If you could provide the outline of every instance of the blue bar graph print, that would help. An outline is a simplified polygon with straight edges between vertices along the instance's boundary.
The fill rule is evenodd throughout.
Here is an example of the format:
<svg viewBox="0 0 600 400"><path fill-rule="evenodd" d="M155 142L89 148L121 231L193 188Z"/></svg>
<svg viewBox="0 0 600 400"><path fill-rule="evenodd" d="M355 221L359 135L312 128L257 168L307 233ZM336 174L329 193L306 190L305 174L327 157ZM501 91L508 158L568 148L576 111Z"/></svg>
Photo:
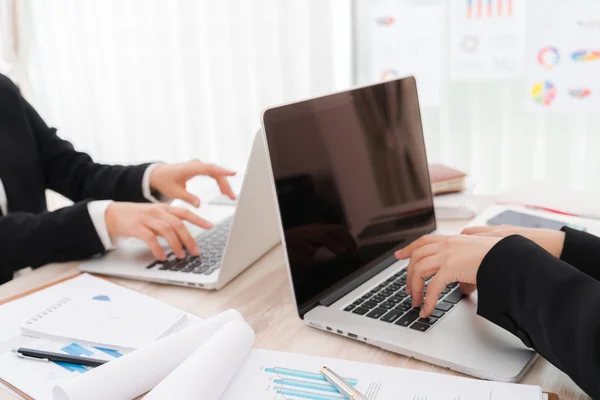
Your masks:
<svg viewBox="0 0 600 400"><path fill-rule="evenodd" d="M276 374L282 376L289 376L297 378L301 378L314 380L327 382L323 375L319 373L315 373L303 371L294 370L285 368L278 367L266 368L265 367L264 372ZM349 378L343 378L350 384L355 386L359 382L355 379Z"/></svg>
<svg viewBox="0 0 600 400"><path fill-rule="evenodd" d="M101 352L110 356L113 358L118 358L124 355L116 350L98 347L88 348L82 346L76 343L72 343L68 345L61 348L60 350L65 353L74 356L92 357L100 353L97 352ZM70 372L77 373L84 373L89 370L84 366L77 364L66 362L59 362L57 361L53 363L65 369Z"/></svg>
<svg viewBox="0 0 600 400"><path fill-rule="evenodd" d="M325 392L338 393L338 390L329 384L313 383L307 381L290 379L276 379L272 382L280 386L295 387L307 389L324 391Z"/></svg>
<svg viewBox="0 0 600 400"><path fill-rule="evenodd" d="M342 394L334 395L328 395L311 392L308 392L291 389L283 388L275 388L276 393L286 396L292 396L297 399L318 400L335 400L346 399Z"/></svg>
<svg viewBox="0 0 600 400"><path fill-rule="evenodd" d="M116 350L98 347L93 347L96 349L114 358L118 358L122 356L124 355Z"/></svg>
<svg viewBox="0 0 600 400"><path fill-rule="evenodd" d="M319 373L310 372L278 367L266 367L263 372L274 375L271 378L272 385L271 389L276 393L285 397L300 400L340 400L344 398L335 387L328 383L324 376ZM354 386L358 384L358 380L351 378L345 378L347 382Z"/></svg>
<svg viewBox="0 0 600 400"><path fill-rule="evenodd" d="M70 372L76 372L83 373L87 372L87 368L86 367L82 365L65 362L53 361L53 363L65 369Z"/></svg>
<svg viewBox="0 0 600 400"><path fill-rule="evenodd" d="M71 343L71 344L60 349L64 352L70 355L75 356L91 356L95 353L75 343Z"/></svg>

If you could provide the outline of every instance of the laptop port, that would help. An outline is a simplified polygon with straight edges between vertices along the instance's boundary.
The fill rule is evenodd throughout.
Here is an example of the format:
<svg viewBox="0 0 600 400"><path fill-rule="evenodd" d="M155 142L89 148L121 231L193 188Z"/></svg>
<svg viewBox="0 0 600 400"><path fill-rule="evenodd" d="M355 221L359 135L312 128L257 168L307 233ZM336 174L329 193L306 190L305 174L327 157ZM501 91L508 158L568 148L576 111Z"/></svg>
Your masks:
<svg viewBox="0 0 600 400"><path fill-rule="evenodd" d="M354 339L358 339L358 336L355 334L351 333L347 333L347 336Z"/></svg>
<svg viewBox="0 0 600 400"><path fill-rule="evenodd" d="M344 332L340 330L336 330L338 334L343 335L344 333Z"/></svg>
<svg viewBox="0 0 600 400"><path fill-rule="evenodd" d="M332 328L330 327L326 327L327 331L332 331Z"/></svg>

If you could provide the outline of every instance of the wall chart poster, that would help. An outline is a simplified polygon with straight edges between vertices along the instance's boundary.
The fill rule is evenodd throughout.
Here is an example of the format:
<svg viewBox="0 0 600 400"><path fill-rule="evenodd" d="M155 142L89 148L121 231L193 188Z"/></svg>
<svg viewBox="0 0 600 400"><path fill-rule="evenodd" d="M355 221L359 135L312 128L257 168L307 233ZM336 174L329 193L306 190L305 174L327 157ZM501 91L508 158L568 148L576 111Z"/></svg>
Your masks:
<svg viewBox="0 0 600 400"><path fill-rule="evenodd" d="M561 4L547 7L538 13L532 10L531 15L530 38L526 59L527 66L526 93L527 109L532 110L578 111L583 112L600 111L600 3L577 7L567 4Z"/></svg>
<svg viewBox="0 0 600 400"><path fill-rule="evenodd" d="M448 4L450 8L451 48L451 78L455 80L468 80L473 81L518 78L523 76L523 62L525 51L525 41L527 18L527 0L450 0Z"/></svg>
<svg viewBox="0 0 600 400"><path fill-rule="evenodd" d="M440 102L442 45L443 9L438 6L409 6L396 1L376 2L371 6L370 25L370 45L372 52L370 69L371 73L370 81L376 82L408 75L414 75L417 81L420 102L421 106L438 106Z"/></svg>

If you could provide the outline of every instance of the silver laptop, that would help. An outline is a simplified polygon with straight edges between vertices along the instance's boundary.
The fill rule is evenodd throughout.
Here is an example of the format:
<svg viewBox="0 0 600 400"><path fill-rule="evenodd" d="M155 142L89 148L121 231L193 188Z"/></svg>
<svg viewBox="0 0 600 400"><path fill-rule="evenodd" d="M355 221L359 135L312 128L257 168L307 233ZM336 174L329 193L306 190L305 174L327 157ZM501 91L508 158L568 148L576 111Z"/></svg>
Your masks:
<svg viewBox="0 0 600 400"><path fill-rule="evenodd" d="M181 285L205 289L220 289L280 242L280 232L278 226L276 210L262 134L257 134L253 144L241 189L236 206L226 205L212 205L207 200L199 210L202 216L216 223L212 230L204 231L188 225L192 232L196 231L196 239L202 254L198 257L189 256L179 261L171 252L166 262L157 262L143 242L133 239L129 239L119 244L115 250L100 258L90 260L80 265L80 270L87 272L169 284Z"/></svg>
<svg viewBox="0 0 600 400"><path fill-rule="evenodd" d="M433 317L423 320L418 317L418 310L411 309L411 298L405 292L407 261L397 261L392 254L419 237L436 230L436 225L415 78L409 77L265 110L263 117L263 125L276 195L289 275L299 315L309 326L481 378L510 382L519 380L537 355L513 335L478 316L476 295L464 297L455 283L448 286L440 296Z"/></svg>

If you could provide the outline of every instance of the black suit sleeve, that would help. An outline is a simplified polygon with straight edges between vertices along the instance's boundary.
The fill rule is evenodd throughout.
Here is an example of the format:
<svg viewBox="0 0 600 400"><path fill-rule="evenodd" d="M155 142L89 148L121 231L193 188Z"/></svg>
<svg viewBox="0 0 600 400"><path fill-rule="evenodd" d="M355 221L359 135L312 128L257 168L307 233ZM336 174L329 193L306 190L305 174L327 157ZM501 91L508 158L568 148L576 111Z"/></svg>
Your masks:
<svg viewBox="0 0 600 400"><path fill-rule="evenodd" d="M21 212L14 212L0 218L0 235L2 242L0 246L0 283L10 280L14 271L28 266L37 267L47 263L70 261L89 257L104 252L104 247L97 234L94 226L89 215L86 202L81 202L72 206L60 209L56 211L37 214Z"/></svg>
<svg viewBox="0 0 600 400"><path fill-rule="evenodd" d="M47 187L63 195L76 202L88 199L100 200L105 199L111 199L117 201L146 202L142 189L142 177L149 164L133 166L105 165L94 163L88 154L76 151L70 143L58 137L55 129L49 128L32 106L22 99L25 109L28 122L35 136L42 168L44 172Z"/></svg>
<svg viewBox="0 0 600 400"><path fill-rule="evenodd" d="M478 314L516 335L527 345L533 348L547 360L566 373L591 397L600 399L600 314L600 282L596 280L563 261L556 258L533 242L521 236L514 235L503 239L485 256L477 275L478 295Z"/></svg>
<svg viewBox="0 0 600 400"><path fill-rule="evenodd" d="M562 229L565 233L565 240L563 250L560 259L575 267L584 273L600 281L600 238L585 232L565 227Z"/></svg>

